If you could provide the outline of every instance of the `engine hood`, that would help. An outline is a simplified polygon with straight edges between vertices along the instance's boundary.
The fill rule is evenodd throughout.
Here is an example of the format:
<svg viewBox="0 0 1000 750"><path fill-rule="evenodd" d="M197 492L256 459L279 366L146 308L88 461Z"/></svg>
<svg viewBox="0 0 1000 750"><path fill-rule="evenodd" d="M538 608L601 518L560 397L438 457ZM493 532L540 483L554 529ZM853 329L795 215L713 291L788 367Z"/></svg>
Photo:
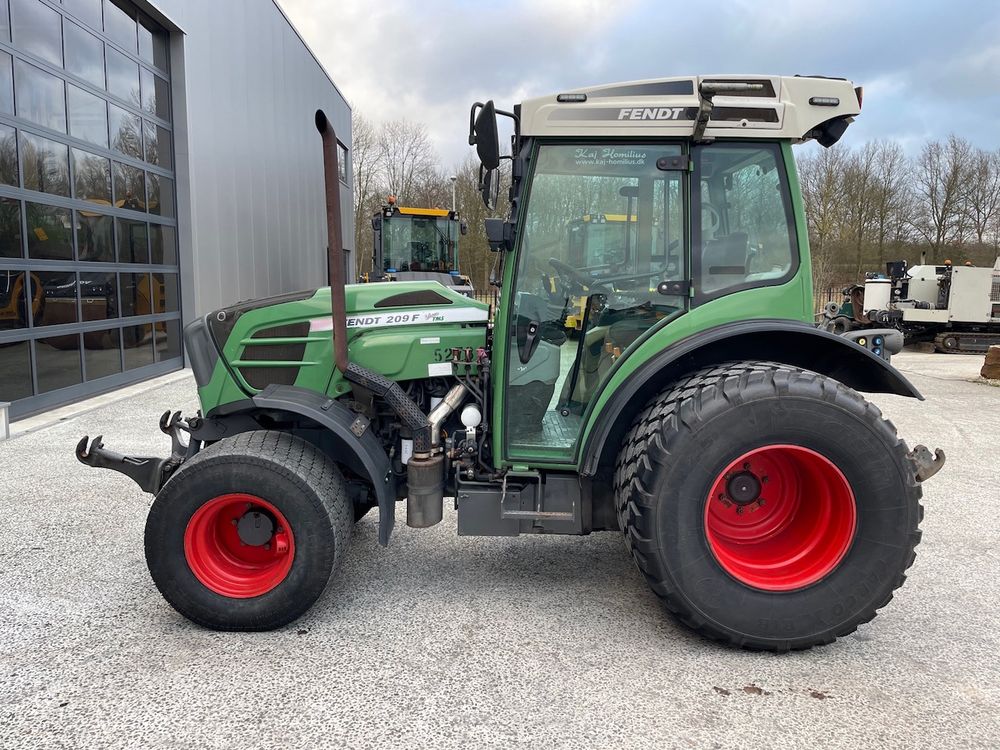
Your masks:
<svg viewBox="0 0 1000 750"><path fill-rule="evenodd" d="M389 326L448 323L487 322L489 314L489 305L469 298L451 288L430 280L418 280L347 285L346 290L347 329ZM317 290L316 299L329 298L329 288Z"/></svg>
<svg viewBox="0 0 1000 750"><path fill-rule="evenodd" d="M330 289L324 288L241 303L215 312L188 326L185 337L188 350L200 353L198 379L205 412L217 405L251 396L271 384L293 385L337 397L351 389L334 367ZM490 307L433 281L362 283L344 287L349 361L398 381L450 375L452 368L448 361L453 349L472 350L485 346Z"/></svg>

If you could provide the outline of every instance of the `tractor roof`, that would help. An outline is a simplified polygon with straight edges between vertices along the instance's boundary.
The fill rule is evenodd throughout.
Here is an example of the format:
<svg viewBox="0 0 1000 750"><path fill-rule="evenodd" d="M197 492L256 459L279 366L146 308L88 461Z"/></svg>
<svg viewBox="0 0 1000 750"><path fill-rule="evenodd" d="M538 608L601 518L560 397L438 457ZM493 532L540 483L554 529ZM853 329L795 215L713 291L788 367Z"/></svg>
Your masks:
<svg viewBox="0 0 1000 750"><path fill-rule="evenodd" d="M450 213L448 209L423 208L399 206L398 209L399 213L407 215L422 216L444 217L448 217Z"/></svg>
<svg viewBox="0 0 1000 750"><path fill-rule="evenodd" d="M770 138L800 141L816 138L826 145L832 145L850 122L861 110L861 89L846 79L794 76L718 75L664 78L583 88L525 101L519 106L520 134L527 136L646 137L694 137L700 107L710 115L701 138ZM828 132L833 122L838 124L833 135Z"/></svg>
<svg viewBox="0 0 1000 750"><path fill-rule="evenodd" d="M445 218L456 220L459 218L457 211L452 211L448 209L412 207L400 206L392 202L381 206L379 210L375 212L375 216L383 216L387 218L393 216L403 216L426 217Z"/></svg>

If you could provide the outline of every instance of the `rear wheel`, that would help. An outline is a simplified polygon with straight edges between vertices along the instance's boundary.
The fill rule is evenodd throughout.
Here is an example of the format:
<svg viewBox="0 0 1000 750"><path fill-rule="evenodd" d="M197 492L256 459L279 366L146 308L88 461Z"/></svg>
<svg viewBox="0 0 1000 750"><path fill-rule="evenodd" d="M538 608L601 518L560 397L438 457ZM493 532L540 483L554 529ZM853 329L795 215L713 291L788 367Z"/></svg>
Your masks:
<svg viewBox="0 0 1000 750"><path fill-rule="evenodd" d="M616 493L620 524L638 567L670 610L689 626L714 639L750 648L784 651L828 643L872 619L902 583L920 537L920 493L902 441L876 408L844 385L818 374L772 363L733 363L698 371L650 401L631 428L616 468Z"/></svg>
<svg viewBox="0 0 1000 750"><path fill-rule="evenodd" d="M223 630L268 630L287 624L305 612L321 594L349 536L354 513L338 468L312 444L286 433L261 431L241 434L211 445L185 464L157 495L147 520L145 538L146 562L159 591L178 612L202 626Z"/></svg>

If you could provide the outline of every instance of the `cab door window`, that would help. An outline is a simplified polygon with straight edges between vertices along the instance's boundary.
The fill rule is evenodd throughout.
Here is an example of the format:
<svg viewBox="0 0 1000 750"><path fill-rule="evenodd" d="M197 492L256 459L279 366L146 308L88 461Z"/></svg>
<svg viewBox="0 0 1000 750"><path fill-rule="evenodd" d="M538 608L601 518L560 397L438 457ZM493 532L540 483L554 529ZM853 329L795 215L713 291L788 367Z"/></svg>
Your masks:
<svg viewBox="0 0 1000 750"><path fill-rule="evenodd" d="M656 162L682 155L681 145L660 143L623 146L542 145L538 150L523 221L509 320L505 399L507 456L512 457L572 457L587 408L601 388L618 358L650 328L687 305L685 221L685 171L659 168Z"/></svg>
<svg viewBox="0 0 1000 750"><path fill-rule="evenodd" d="M782 283L793 275L798 265L798 248L795 239L795 227L785 168L780 146L774 143L722 143L697 147L694 153L698 200L693 207L693 255L696 290L700 302L745 288Z"/></svg>

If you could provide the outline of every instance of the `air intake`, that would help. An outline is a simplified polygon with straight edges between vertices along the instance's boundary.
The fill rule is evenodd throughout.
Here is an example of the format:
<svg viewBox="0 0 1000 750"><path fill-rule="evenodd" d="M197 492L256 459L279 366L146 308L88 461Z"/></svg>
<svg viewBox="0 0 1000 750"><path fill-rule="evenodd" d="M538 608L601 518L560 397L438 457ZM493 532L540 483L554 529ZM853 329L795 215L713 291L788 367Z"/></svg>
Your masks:
<svg viewBox="0 0 1000 750"><path fill-rule="evenodd" d="M241 353L239 371L248 385L259 390L271 384L284 385L292 385L298 377L300 364L272 365L258 364L266 362L300 363L304 356L306 345L304 341L281 341L281 339L303 339L309 335L309 322L306 321L258 330L250 339L263 341L247 345ZM275 340L270 343L263 340Z"/></svg>

